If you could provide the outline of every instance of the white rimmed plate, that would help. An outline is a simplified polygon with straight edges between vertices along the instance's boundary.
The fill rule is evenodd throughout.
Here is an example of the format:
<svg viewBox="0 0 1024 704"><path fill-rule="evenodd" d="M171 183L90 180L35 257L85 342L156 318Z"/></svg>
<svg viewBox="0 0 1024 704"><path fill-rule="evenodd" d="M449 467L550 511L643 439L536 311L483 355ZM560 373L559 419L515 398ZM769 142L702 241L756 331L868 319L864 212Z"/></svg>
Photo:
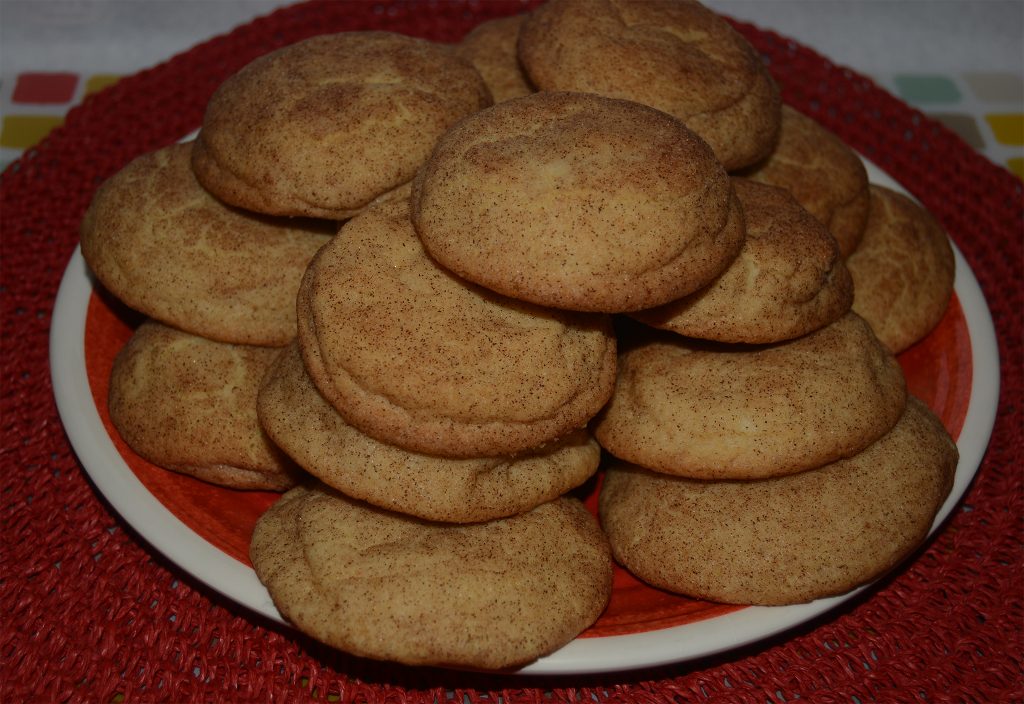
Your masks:
<svg viewBox="0 0 1024 704"><path fill-rule="evenodd" d="M184 512L172 510L157 497L134 470L105 423L95 389L91 385L87 359L94 341L87 338L87 317L97 288L77 248L64 274L53 313L50 346L51 370L58 410L70 440L84 468L114 509L149 543L185 571L233 601L275 621L284 622L250 566L210 540ZM580 674L656 666L716 654L774 635L814 618L852 597L858 591L794 606L742 608L675 625L646 627L641 624L611 629L622 634L582 636L556 652L520 670L525 674ZM999 360L993 324L980 287L960 252L954 248L956 267L955 293L962 315L959 323L966 331L967 364L961 369L965 410L957 439L960 457L952 491L935 519L933 531L945 520L966 491L983 457L994 424L998 400ZM875 166L867 164L871 182L906 192Z"/></svg>

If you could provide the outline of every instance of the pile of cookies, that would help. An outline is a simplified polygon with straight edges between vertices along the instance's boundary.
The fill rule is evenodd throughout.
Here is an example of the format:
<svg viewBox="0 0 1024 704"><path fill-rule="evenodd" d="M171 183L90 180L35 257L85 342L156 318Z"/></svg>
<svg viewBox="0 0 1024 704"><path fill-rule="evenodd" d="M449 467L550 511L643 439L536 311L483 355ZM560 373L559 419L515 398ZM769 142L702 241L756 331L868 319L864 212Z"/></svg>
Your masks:
<svg viewBox="0 0 1024 704"><path fill-rule="evenodd" d="M598 618L611 595L613 559L651 585L694 597L737 603L782 605L839 593L877 577L920 544L951 486L957 449L937 418L907 392L895 354L930 332L946 308L952 289L952 253L944 231L912 200L870 184L859 158L817 123L780 104L777 88L756 53L724 20L694 1L553 0L528 14L485 23L454 47L377 31L318 36L266 55L227 80L212 98L197 140L140 157L100 187L81 227L83 256L108 292L148 317L114 362L109 403L113 423L133 450L157 465L230 487L289 490L260 520L252 537L251 561L282 614L304 632L353 654L407 663L497 669L517 667L564 646ZM570 495L603 466L599 518Z"/></svg>

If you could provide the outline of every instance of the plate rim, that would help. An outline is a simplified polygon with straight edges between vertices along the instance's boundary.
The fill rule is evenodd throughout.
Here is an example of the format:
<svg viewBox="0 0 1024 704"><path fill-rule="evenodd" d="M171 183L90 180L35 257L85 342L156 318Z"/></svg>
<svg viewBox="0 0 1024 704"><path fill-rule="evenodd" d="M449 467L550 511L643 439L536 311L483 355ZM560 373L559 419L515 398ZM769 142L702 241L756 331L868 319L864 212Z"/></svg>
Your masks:
<svg viewBox="0 0 1024 704"><path fill-rule="evenodd" d="M77 244L63 274L54 304L49 343L51 380L58 413L72 448L89 477L112 507L148 544L188 574L239 606L289 628L254 571L202 538L151 494L123 459L105 429L92 397L85 362L85 329L89 297L100 287L86 265ZM578 675L624 671L676 663L719 654L774 636L820 616L872 586L874 582L845 593L802 604L768 607L754 606L696 622L638 633L580 638L516 671L519 675ZM950 239L955 261L954 285L966 322L972 359L971 388L967 410L957 444L960 455L952 490L934 519L929 538L942 526L966 493L979 468L990 439L998 411L1000 376L998 344L992 316L978 281L955 243ZM905 188L865 158L870 182L910 195Z"/></svg>

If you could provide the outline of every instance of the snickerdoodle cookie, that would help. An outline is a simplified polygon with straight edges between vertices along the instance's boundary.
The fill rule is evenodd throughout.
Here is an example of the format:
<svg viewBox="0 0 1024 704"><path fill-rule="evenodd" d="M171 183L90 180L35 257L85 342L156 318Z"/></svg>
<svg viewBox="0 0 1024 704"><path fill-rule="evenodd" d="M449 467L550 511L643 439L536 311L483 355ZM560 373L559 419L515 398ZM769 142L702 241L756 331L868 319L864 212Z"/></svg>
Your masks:
<svg viewBox="0 0 1024 704"><path fill-rule="evenodd" d="M600 497L600 517L617 560L639 578L661 588L698 598L731 603L774 605L803 602L848 591L885 573L920 545L951 488L958 458L957 448L940 422L924 404L911 396L899 423L887 434L853 457L793 476L755 481L699 481L667 476L624 464L608 468Z"/></svg>
<svg viewBox="0 0 1024 704"><path fill-rule="evenodd" d="M582 484L596 471L600 457L600 446L584 431L578 431L538 453L509 457L450 459L412 452L378 441L349 426L316 389L305 370L297 346L286 348L265 377L257 405L262 426L274 441L309 472L343 493L384 508L430 520L461 523L488 520L526 511Z"/></svg>
<svg viewBox="0 0 1024 704"><path fill-rule="evenodd" d="M463 277L505 295L556 308L614 313L653 307L683 296L711 282L738 253L744 238L743 215L726 173L704 142L673 117L640 104L578 93L543 92L502 103L463 120L444 136L413 184L412 219L428 253L444 266Z"/></svg>
<svg viewBox="0 0 1024 704"><path fill-rule="evenodd" d="M279 611L300 630L336 648L361 656L410 664L502 669L523 665L568 643L600 616L611 594L612 569L609 548L595 518L577 500L561 498L511 518L465 525L433 523L374 508L321 486L313 488L298 487L287 493L257 521L249 553L257 575L266 586Z"/></svg>
<svg viewBox="0 0 1024 704"><path fill-rule="evenodd" d="M224 82L209 101L192 162L201 183L220 198L237 206L264 213L342 219L353 215L381 194L411 180L441 134L459 119L492 103L489 92L476 69L447 46L407 36L385 32L350 32L313 37L260 57Z"/></svg>
<svg viewBox="0 0 1024 704"><path fill-rule="evenodd" d="M865 166L858 155L834 134L811 118L788 106L784 106L778 143L767 159L743 172L745 177L788 189L800 204L827 227L836 239L842 255L847 256L855 249L863 234L868 215L868 178Z"/></svg>
<svg viewBox="0 0 1024 704"><path fill-rule="evenodd" d="M303 472L269 440L259 424L256 407L257 395L263 376L280 351L274 348L218 343L150 321L143 323L116 357L111 374L108 403L111 419L123 440L139 455L156 465L217 484L240 489L284 490L294 485Z"/></svg>
<svg viewBox="0 0 1024 704"><path fill-rule="evenodd" d="M229 207L209 195L197 182L190 168L191 143L173 145L137 158L100 186L80 227L82 254L97 278L117 299L148 316L197 335L225 342L281 346L296 336L294 301L302 275L316 251L333 236L336 226L324 222L267 218Z"/></svg>
<svg viewBox="0 0 1024 704"><path fill-rule="evenodd" d="M865 321L849 312L834 323L804 337L770 346L737 346L705 345L668 335L624 352L614 395L594 428L599 443L618 458L664 473L700 479L749 479L793 474L857 453L890 429L904 410L906 391L902 370L893 355L880 344Z"/></svg>
<svg viewBox="0 0 1024 704"><path fill-rule="evenodd" d="M529 450L581 428L604 405L614 385L616 346L608 316L564 312L542 308L508 298L462 280L436 264L424 250L409 219L407 203L395 201L375 206L348 222L335 239L320 251L305 275L298 297L299 341L306 368L320 392L350 424L378 440L416 451L451 457L497 456Z"/></svg>
<svg viewBox="0 0 1024 704"><path fill-rule="evenodd" d="M840 256L834 239L824 226L800 206L786 190L734 177L733 184L745 215L747 237L743 249L727 270L706 287L684 298L654 309L635 313L634 317L650 325L695 338L736 343L770 343L801 336L831 323L849 310L854 296L851 276Z"/></svg>
<svg viewBox="0 0 1024 704"><path fill-rule="evenodd" d="M525 13L486 21L478 25L466 35L457 47L457 52L464 58L468 59L478 70L489 88L495 103L526 95L534 92L519 63L517 51L517 44L520 27L527 17Z"/></svg>
<svg viewBox="0 0 1024 704"><path fill-rule="evenodd" d="M653 2L626 0L552 0L533 11L520 31L519 56L530 80L541 90L586 92L644 103L678 118L710 144L721 163L730 171L752 164L769 154L778 132L781 105L777 87L755 49L720 16L696 2L681 0L674 2Z"/></svg>
<svg viewBox="0 0 1024 704"><path fill-rule="evenodd" d="M955 261L949 238L943 228L928 211L906 196L881 186L872 185L870 215L862 242L846 261L856 284L853 309L869 323L883 344L897 354L928 334L941 319L950 301L954 283Z"/></svg>

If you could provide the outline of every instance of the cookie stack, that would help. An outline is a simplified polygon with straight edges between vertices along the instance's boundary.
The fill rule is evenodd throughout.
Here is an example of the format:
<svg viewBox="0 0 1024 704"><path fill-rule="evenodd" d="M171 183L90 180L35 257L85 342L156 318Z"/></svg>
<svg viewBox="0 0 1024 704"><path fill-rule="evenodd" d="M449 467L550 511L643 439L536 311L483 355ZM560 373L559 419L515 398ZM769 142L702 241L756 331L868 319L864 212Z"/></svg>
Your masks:
<svg viewBox="0 0 1024 704"><path fill-rule="evenodd" d="M112 422L129 446L152 463L208 481L240 489L287 489L302 472L267 438L258 421L255 402L261 380L276 356L275 348L296 337L294 301L302 275L316 251L331 238L334 228L330 223L270 218L227 206L207 192L197 181L191 169L192 144L179 144L139 157L99 187L81 225L81 251L91 270L111 295L148 317L115 360L110 383L109 408Z"/></svg>
<svg viewBox="0 0 1024 704"><path fill-rule="evenodd" d="M250 558L281 613L303 631L352 654L407 663L499 669L521 665L561 647L597 619L611 595L611 557L651 585L702 598L742 603L791 603L850 589L878 575L919 544L951 484L956 448L929 410L907 395L899 364L871 328L891 319L910 341L927 333L945 308L953 280L945 234L910 202L886 205L855 154L815 123L780 105L777 89L754 50L722 19L697 3L554 0L529 14L481 25L456 48L378 31L318 36L260 58L226 81L211 99L198 139L139 158L101 188L82 225L82 254L112 294L149 317L115 361L110 414L126 442L153 463L234 488L292 488L259 520ZM569 493L597 473L606 449L599 522ZM902 254L923 241L935 252L924 269Z"/></svg>

